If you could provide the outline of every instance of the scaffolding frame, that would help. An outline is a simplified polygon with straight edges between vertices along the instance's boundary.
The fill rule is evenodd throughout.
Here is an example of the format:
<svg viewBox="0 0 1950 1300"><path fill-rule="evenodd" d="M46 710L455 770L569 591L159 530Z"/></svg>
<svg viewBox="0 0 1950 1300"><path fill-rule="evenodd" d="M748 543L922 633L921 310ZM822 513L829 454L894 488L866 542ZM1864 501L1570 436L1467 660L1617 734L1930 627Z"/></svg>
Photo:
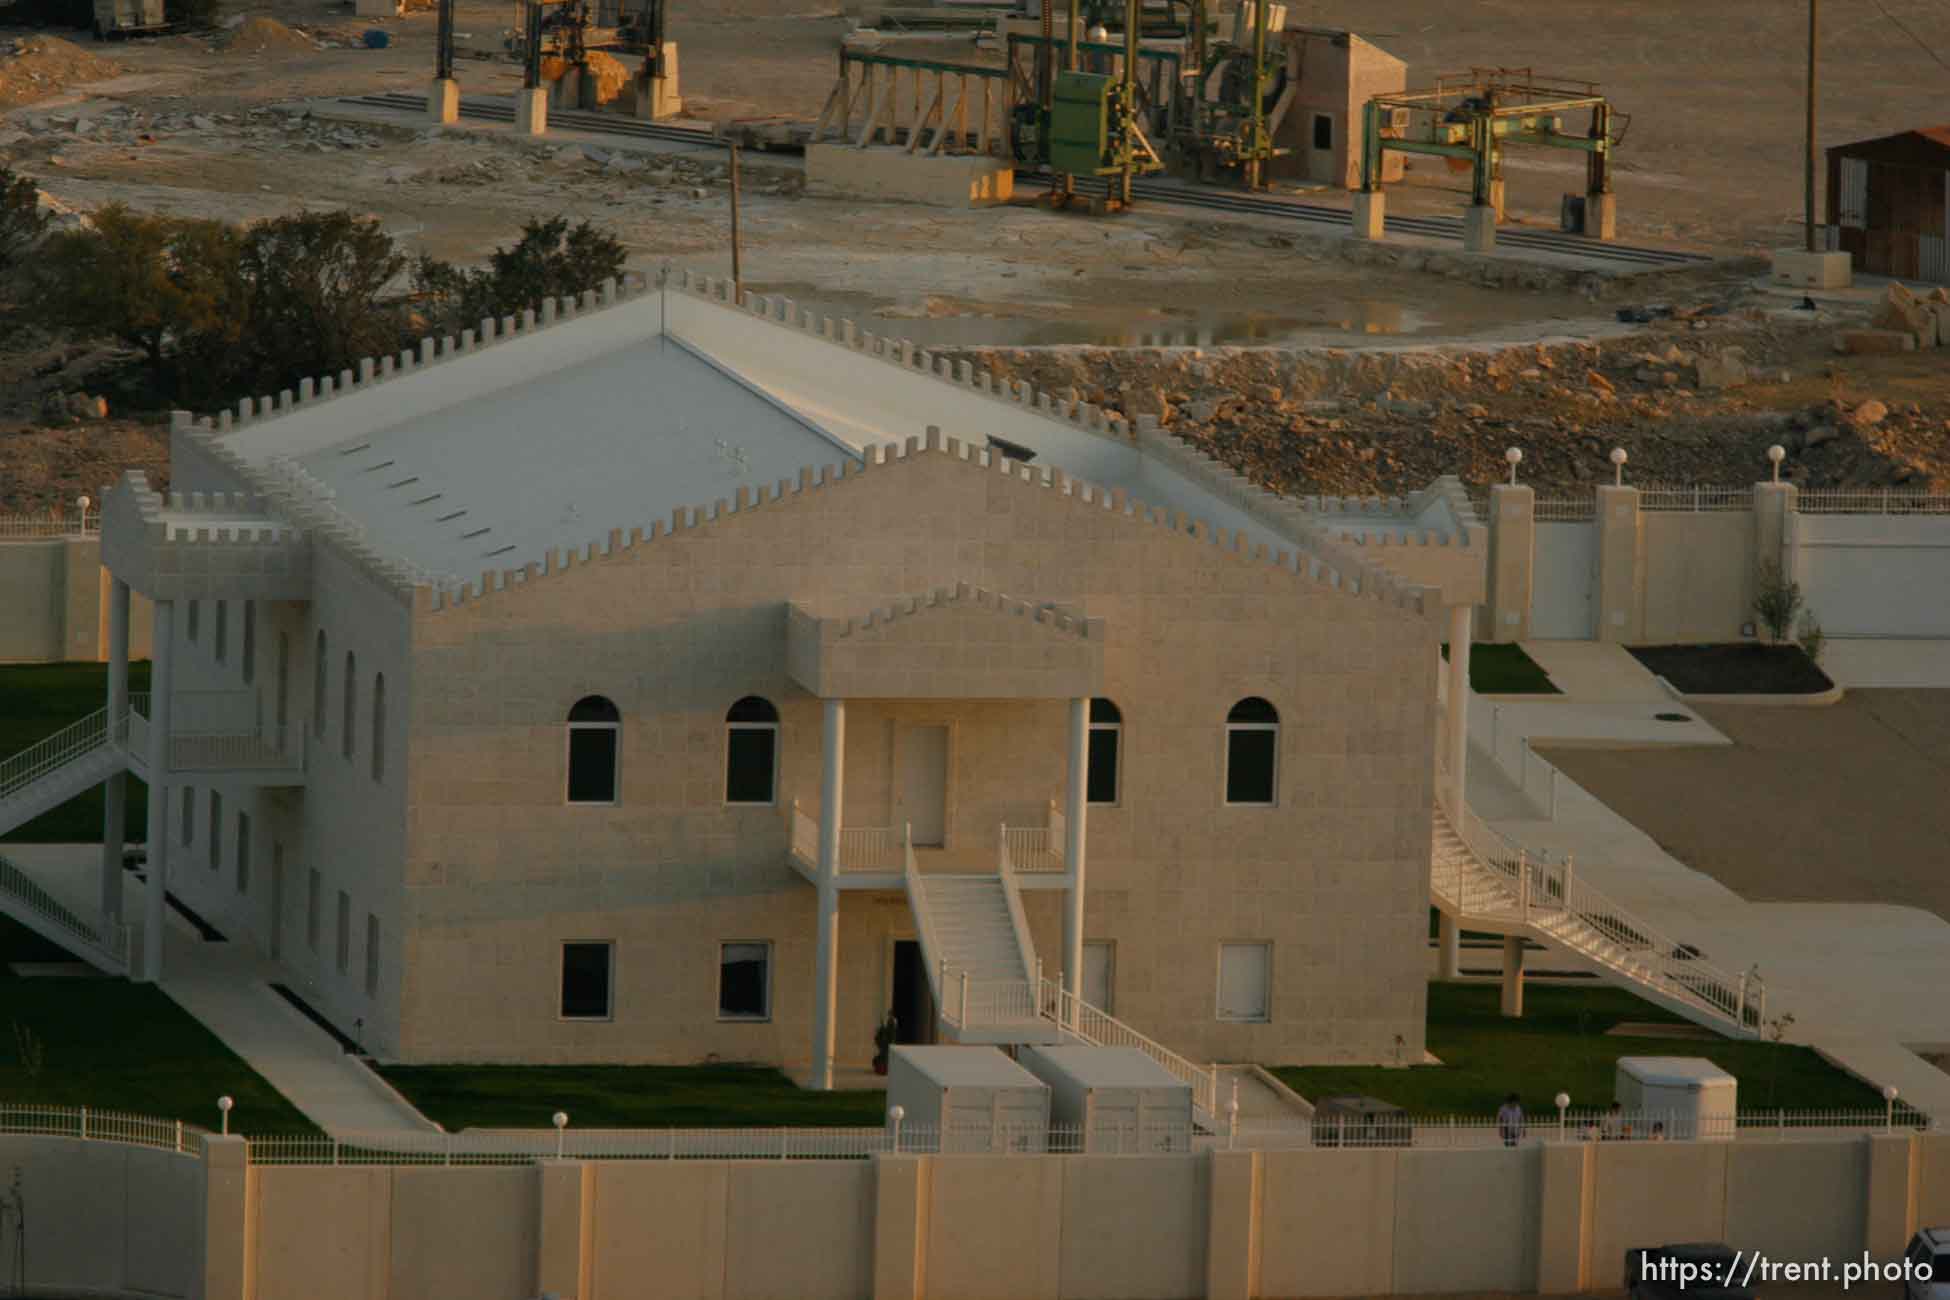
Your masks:
<svg viewBox="0 0 1950 1300"><path fill-rule="evenodd" d="M1506 145L1528 145L1575 150L1587 154L1586 195L1611 194L1610 152L1622 141L1630 116L1616 112L1594 82L1538 78L1530 68L1472 68L1469 73L1440 76L1431 89L1375 95L1365 104L1361 191L1373 194L1380 186L1382 152L1388 150L1467 160L1472 166L1472 204L1499 207L1494 186L1501 182L1502 151ZM1563 116L1589 109L1589 125L1582 135L1562 130Z"/></svg>

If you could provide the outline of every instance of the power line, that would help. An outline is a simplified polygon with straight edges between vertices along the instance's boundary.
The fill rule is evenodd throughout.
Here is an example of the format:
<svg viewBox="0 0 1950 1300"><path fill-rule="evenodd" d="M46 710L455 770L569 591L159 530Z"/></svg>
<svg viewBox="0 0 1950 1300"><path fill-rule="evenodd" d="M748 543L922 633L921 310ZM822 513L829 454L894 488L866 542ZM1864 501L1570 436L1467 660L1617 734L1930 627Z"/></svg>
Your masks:
<svg viewBox="0 0 1950 1300"><path fill-rule="evenodd" d="M1893 24L1906 35L1941 67L1950 72L1950 65L1913 31L1899 19L1884 5L1883 0L1873 0L1878 10Z"/></svg>

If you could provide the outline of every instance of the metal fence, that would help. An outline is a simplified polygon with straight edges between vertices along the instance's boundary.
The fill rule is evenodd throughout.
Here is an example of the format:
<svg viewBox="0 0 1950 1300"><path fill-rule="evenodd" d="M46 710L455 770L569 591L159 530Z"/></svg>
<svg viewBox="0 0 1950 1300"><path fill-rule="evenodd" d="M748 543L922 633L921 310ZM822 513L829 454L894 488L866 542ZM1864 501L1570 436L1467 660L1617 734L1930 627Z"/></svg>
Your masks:
<svg viewBox="0 0 1950 1300"><path fill-rule="evenodd" d="M98 535L101 515L99 511L68 514L13 515L0 515L0 540L19 540L73 536L81 537Z"/></svg>
<svg viewBox="0 0 1950 1300"><path fill-rule="evenodd" d="M1639 489L1639 506L1642 511L1710 512L1721 511L1735 512L1752 510L1753 488L1695 486L1646 486Z"/></svg>
<svg viewBox="0 0 1950 1300"><path fill-rule="evenodd" d="M1804 489L1797 494L1796 509L1802 513L1879 514L1950 514L1950 493L1937 493L1883 488L1879 489Z"/></svg>
<svg viewBox="0 0 1950 1300"><path fill-rule="evenodd" d="M1594 519L1596 511L1596 492L1587 495L1573 496L1536 496L1533 505L1533 519L1539 522L1581 522Z"/></svg>
<svg viewBox="0 0 1950 1300"><path fill-rule="evenodd" d="M47 1136L138 1145L191 1155L201 1153L202 1138L208 1130L180 1121L84 1107L10 1104L0 1104L0 1135Z"/></svg>

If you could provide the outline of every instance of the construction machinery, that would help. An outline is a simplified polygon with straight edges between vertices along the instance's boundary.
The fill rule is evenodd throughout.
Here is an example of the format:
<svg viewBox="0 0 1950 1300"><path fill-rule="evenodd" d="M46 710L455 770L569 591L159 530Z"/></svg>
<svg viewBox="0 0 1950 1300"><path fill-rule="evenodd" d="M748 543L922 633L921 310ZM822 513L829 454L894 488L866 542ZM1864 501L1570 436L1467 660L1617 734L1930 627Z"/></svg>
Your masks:
<svg viewBox="0 0 1950 1300"><path fill-rule="evenodd" d="M516 0L516 23L508 43L509 52L524 65L524 86L532 90L542 84L542 59L560 59L578 73L586 73L592 51L642 60L634 74L640 95L650 95L652 86L667 75L664 0L594 0L594 9L589 0ZM451 51L451 0L440 0L442 47ZM584 75L579 85L591 88L594 80ZM594 109L594 102L578 105Z"/></svg>

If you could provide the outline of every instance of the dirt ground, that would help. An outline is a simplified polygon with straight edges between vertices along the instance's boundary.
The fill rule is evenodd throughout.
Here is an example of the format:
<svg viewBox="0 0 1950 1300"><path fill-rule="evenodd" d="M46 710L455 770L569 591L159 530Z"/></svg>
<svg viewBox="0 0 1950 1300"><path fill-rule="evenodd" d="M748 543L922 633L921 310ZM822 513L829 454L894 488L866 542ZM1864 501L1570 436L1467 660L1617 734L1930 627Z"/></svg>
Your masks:
<svg viewBox="0 0 1950 1300"><path fill-rule="evenodd" d="M1542 748L1547 758L1687 865L1711 876L1749 901L1894 903L1922 907L1950 920L1950 801L1950 690L1859 690L1826 709L1715 704L1698 706L1698 712L1735 742L1733 747L1628 751Z"/></svg>
<svg viewBox="0 0 1950 1300"><path fill-rule="evenodd" d="M557 141L538 150L500 131L443 132L320 122L285 107L311 98L420 89L431 67L434 18L426 8L386 22L388 49L361 48L366 22L329 0L225 6L237 30L96 45L83 32L61 32L77 49L46 55L24 90L5 53L29 33L0 30L0 157L77 214L116 200L144 209L244 221L311 206L371 212L411 251L476 261L533 215L588 217L615 230L643 271L666 264L726 272L726 184L716 157L636 168ZM746 283L932 346L1146 345L1492 349L1549 340L1620 340L1615 308L1635 291L1737 309L1749 271L1600 295L1572 273L1485 284L1411 260L1358 262L1261 222L1151 207L1108 221L1020 206L980 214L804 197L794 176L753 155L744 218ZM1349 22L1410 62L1411 85L1474 64L1528 65L1542 75L1595 77L1633 119L1618 163L1622 237L1739 251L1786 241L1798 209L1799 19L1776 0L1735 0L1706 8L1564 2L1545 20L1515 0L1399 0L1382 19L1341 0L1315 0L1305 22ZM1534 449L1528 466L1543 486L1587 482L1616 442L1657 477L1717 465L1699 449L1723 447L1743 467L1780 421L1821 403L1889 402L1882 446L1809 480L1940 484L1950 453L1950 354L1833 359L1826 321L1795 344L1760 348L1755 383L1734 397L1670 395L1592 409L1579 377L1526 378L1531 362L1437 402L1433 418L1374 405L1374 390L1349 390L1346 411L1313 430L1276 402L1215 425L1173 425L1220 448L1247 440L1234 459L1286 491L1392 492L1420 486L1426 465L1469 470L1513 439ZM668 35L679 44L686 115L707 123L760 115L814 116L831 85L838 42L850 25L830 0L673 0ZM1830 0L1824 135L1841 140L1936 120L1941 74L1864 0ZM460 0L456 20L463 94L506 93L519 84L516 65L499 56L514 5ZM19 442L45 387L87 392L87 375L0 355L1 441ZM1577 184L1578 159L1517 158L1507 162L1514 215L1554 225L1558 193ZM72 496L76 482L24 469L69 455L57 445L1 451L0 509ZM1392 211L1452 211L1461 200L1448 173L1418 170L1390 201ZM1913 25L1935 0L1883 0ZM1127 381L1107 371L1075 387L1121 390Z"/></svg>

